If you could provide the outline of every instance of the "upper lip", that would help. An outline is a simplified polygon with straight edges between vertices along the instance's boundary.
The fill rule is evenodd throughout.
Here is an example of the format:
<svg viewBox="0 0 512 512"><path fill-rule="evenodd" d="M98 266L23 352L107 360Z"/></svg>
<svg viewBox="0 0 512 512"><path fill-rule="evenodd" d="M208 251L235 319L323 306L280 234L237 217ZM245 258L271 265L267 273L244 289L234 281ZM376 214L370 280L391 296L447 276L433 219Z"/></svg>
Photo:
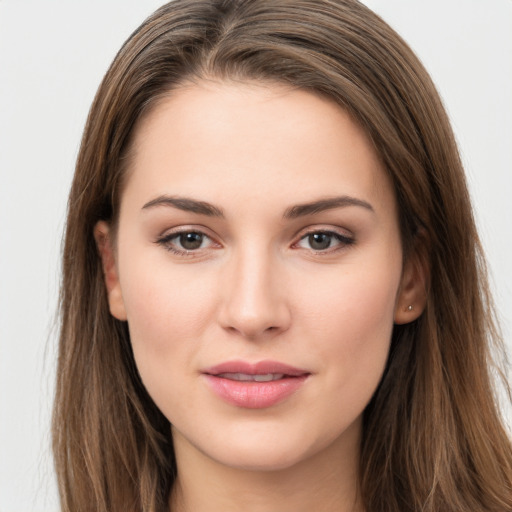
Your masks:
<svg viewBox="0 0 512 512"><path fill-rule="evenodd" d="M239 360L227 361L211 367L202 370L202 373L215 376L216 375L230 373L236 373L252 375L283 374L287 376L297 377L307 375L311 372L276 361L266 360L253 363Z"/></svg>

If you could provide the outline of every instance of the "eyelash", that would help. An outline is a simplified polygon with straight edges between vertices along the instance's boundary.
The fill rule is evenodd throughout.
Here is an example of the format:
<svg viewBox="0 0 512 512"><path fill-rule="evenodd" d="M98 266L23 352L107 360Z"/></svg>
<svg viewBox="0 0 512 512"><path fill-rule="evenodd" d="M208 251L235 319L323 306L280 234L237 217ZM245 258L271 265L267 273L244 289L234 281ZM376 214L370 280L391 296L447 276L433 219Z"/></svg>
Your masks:
<svg viewBox="0 0 512 512"><path fill-rule="evenodd" d="M325 255L333 253L351 246L355 243L355 238L339 233L335 231L327 230L318 229L307 232L300 237L299 241L294 244L296 247L299 243L314 235L322 235L330 237L330 243L334 238L338 243L335 247L330 247L323 249L316 250L312 248L307 249L314 253L316 255Z"/></svg>
<svg viewBox="0 0 512 512"><path fill-rule="evenodd" d="M182 249L178 249L172 241L184 235L196 234L202 236L201 246L204 239L208 239L211 243L215 244L210 236L200 230L184 229L164 235L154 242L162 246L168 251L179 256L195 257L200 255L199 250L204 248L200 247L192 250ZM338 242L334 248L330 247L324 249L316 250L312 248L306 249L317 255L324 255L339 251L351 246L355 243L355 239L349 236L343 235L337 232L328 230L316 229L303 234L298 241L291 246L296 247L304 240L313 235L322 235L330 237L330 243L333 238Z"/></svg>
<svg viewBox="0 0 512 512"><path fill-rule="evenodd" d="M209 239L213 244L213 240L207 234L200 230L188 229L182 229L165 235L157 239L156 242L157 244L162 246L168 251L179 256L195 257L199 255L199 250L201 247L193 250L181 249L176 248L175 244L172 243L173 240L185 235L195 234L199 235L205 239Z"/></svg>

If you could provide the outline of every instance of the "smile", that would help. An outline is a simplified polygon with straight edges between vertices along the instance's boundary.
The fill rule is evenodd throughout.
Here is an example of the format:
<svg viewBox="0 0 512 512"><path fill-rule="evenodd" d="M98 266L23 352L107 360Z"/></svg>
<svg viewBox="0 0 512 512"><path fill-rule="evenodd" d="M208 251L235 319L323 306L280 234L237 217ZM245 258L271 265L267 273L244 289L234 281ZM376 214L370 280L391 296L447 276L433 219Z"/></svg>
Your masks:
<svg viewBox="0 0 512 512"><path fill-rule="evenodd" d="M308 371L273 361L264 361L254 364L241 361L231 361L210 368L202 372L211 391L225 402L238 407L252 409L264 409L282 402L300 389L310 375Z"/></svg>
<svg viewBox="0 0 512 512"><path fill-rule="evenodd" d="M255 375L240 373L224 373L217 375L217 377L232 380L238 381L257 382L268 382L282 379L286 375L282 374L255 374Z"/></svg>

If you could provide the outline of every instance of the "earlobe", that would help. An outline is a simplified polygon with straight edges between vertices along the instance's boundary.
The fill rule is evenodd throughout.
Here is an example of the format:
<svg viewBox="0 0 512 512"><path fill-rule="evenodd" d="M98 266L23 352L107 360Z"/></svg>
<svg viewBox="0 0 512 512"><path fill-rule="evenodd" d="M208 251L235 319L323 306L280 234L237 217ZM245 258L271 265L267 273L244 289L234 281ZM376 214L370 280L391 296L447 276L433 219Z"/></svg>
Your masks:
<svg viewBox="0 0 512 512"><path fill-rule="evenodd" d="M110 225L104 221L99 221L94 228L94 236L99 253L101 258L104 278L109 304L110 312L116 319L124 321L127 320L117 269L114 250L110 234Z"/></svg>
<svg viewBox="0 0 512 512"><path fill-rule="evenodd" d="M400 287L397 296L394 319L395 324L404 324L409 323L417 319L422 313L426 305L429 270L427 260L416 253L409 257L403 269Z"/></svg>

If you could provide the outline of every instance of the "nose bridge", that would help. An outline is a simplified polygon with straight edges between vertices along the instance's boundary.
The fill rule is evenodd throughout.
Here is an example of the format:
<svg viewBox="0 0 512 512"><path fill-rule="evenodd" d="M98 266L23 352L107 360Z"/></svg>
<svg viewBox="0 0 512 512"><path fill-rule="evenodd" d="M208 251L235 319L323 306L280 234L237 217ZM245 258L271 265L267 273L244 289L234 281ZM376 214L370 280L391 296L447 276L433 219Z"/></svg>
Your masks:
<svg viewBox="0 0 512 512"><path fill-rule="evenodd" d="M282 331L288 327L290 317L280 280L277 259L268 248L253 243L242 246L235 251L230 259L221 317L223 327L236 332L246 337L253 338L265 333Z"/></svg>

